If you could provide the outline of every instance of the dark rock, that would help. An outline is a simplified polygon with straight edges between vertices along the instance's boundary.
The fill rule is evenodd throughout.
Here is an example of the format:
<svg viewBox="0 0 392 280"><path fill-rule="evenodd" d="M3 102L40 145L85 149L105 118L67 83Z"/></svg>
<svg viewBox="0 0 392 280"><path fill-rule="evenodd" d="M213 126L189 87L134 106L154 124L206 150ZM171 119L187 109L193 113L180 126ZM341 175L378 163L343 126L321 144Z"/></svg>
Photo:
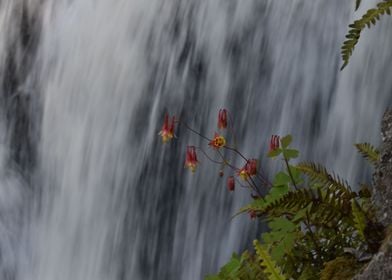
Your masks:
<svg viewBox="0 0 392 280"><path fill-rule="evenodd" d="M373 201L378 209L378 220L385 226L390 228L387 231L386 236L378 252L374 256L363 272L352 279L355 280L392 280L392 231L390 226L392 223L392 110L388 110L383 117L381 129L382 141L383 142L380 151L380 160L376 167L373 177Z"/></svg>

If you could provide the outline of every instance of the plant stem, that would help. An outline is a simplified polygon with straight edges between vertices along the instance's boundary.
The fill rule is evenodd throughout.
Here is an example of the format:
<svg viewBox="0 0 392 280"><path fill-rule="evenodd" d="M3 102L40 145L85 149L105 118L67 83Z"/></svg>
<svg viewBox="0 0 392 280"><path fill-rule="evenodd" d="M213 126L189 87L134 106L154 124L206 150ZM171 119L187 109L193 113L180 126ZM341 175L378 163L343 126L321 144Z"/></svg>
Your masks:
<svg viewBox="0 0 392 280"><path fill-rule="evenodd" d="M289 174L291 180L295 189L298 190L298 188L295 182L294 178L290 169L290 168L287 158L283 155L284 160Z"/></svg>
<svg viewBox="0 0 392 280"><path fill-rule="evenodd" d="M321 264L321 258L322 254L321 249L318 243L317 242L316 238L313 231L312 230L310 224L310 220L307 210L306 213L306 221L304 221L304 223L307 228L309 232L310 236L311 239L314 244L317 255L318 263Z"/></svg>

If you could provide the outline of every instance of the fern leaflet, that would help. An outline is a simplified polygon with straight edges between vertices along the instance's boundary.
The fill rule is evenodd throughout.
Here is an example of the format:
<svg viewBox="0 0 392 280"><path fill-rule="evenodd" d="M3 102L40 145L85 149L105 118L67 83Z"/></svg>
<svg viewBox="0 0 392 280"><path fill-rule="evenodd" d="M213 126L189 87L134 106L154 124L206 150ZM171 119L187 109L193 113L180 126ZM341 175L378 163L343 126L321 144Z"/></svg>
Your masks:
<svg viewBox="0 0 392 280"><path fill-rule="evenodd" d="M377 4L376 8L368 10L362 17L362 18L349 25L350 29L346 36L347 40L343 44L341 48L341 52L343 63L341 70L343 70L348 64L357 43L358 43L361 33L366 26L369 28L373 25L375 25L378 20L380 20L380 16L386 14L390 15L392 6L392 0L386 0L388 1L381 2ZM361 1L356 1L357 6L358 8Z"/></svg>
<svg viewBox="0 0 392 280"><path fill-rule="evenodd" d="M365 159L367 159L370 163L375 164L378 162L379 158L380 155L378 150L370 144L368 143L358 143L360 144L355 144L355 146L359 152Z"/></svg>
<svg viewBox="0 0 392 280"><path fill-rule="evenodd" d="M366 218L364 214L361 210L356 200L354 198L352 201L352 212L354 219L354 225L360 236L363 240L366 240L365 234L364 234L366 226Z"/></svg>
<svg viewBox="0 0 392 280"><path fill-rule="evenodd" d="M362 1L363 0L356 0L355 9L355 10L359 10L357 9L359 8Z"/></svg>
<svg viewBox="0 0 392 280"><path fill-rule="evenodd" d="M254 240L254 244L255 250L260 262L261 262L261 266L263 266L265 271L268 275L268 279L271 280L286 280L286 277L285 277L272 259L268 252L262 248L261 244L256 240Z"/></svg>
<svg viewBox="0 0 392 280"><path fill-rule="evenodd" d="M351 190L350 186L345 182L338 176L333 174L330 174L324 166L311 162L302 162L304 163L299 163L296 167L310 178L312 182L317 182L323 184L324 188L332 191L333 192L344 194L348 199L355 195Z"/></svg>

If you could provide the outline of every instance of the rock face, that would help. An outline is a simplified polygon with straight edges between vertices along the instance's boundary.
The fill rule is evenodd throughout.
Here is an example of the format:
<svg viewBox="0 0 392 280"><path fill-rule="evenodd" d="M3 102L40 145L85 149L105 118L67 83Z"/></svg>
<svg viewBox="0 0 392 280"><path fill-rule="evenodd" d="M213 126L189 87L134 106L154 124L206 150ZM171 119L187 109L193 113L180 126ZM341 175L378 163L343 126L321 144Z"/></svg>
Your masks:
<svg viewBox="0 0 392 280"><path fill-rule="evenodd" d="M385 226L392 225L392 110L388 110L384 115L382 122L381 132L382 134L382 145L380 151L380 161L376 168L373 178L373 201L379 209L378 214L379 219ZM378 253L373 258L365 270L359 275L353 278L355 280L392 280L392 232L389 231Z"/></svg>

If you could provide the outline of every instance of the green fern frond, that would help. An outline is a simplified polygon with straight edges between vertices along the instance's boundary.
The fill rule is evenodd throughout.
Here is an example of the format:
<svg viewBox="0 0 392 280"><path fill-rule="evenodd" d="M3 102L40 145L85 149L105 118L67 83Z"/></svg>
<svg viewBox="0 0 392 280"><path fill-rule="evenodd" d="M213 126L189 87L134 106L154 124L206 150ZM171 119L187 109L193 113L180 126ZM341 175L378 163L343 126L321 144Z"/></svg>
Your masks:
<svg viewBox="0 0 392 280"><path fill-rule="evenodd" d="M351 190L350 186L338 176L333 174L330 174L324 166L311 162L302 162L304 163L299 163L296 167L301 171L308 176L313 183L320 183L323 185L323 189L328 189L334 192L340 193L345 195L349 199L355 195Z"/></svg>
<svg viewBox="0 0 392 280"><path fill-rule="evenodd" d="M351 213L351 201L345 193L334 192L329 189L327 191L323 191L320 189L298 189L300 190L291 191L279 199L266 205L264 204L256 205L252 207L251 205L241 209L242 212L251 211L255 211L258 216L264 216L269 218L285 216L297 223L301 221L301 217L304 218L304 215L298 215L307 208L311 214L312 220L318 223L326 225L329 223L337 224L342 218L348 218L347 221L353 225Z"/></svg>
<svg viewBox="0 0 392 280"><path fill-rule="evenodd" d="M267 278L262 267L260 265L258 260L254 255L250 255L246 250L242 255L241 260L241 266L238 271L238 278L236 279L243 280L252 280L256 279L263 280L263 279L267 280Z"/></svg>
<svg viewBox="0 0 392 280"><path fill-rule="evenodd" d="M307 207L313 200L316 196L313 190L304 189L300 189L295 191L291 191L279 198L273 201L267 202L260 200L258 200L240 209L238 213L235 216L245 212L254 211L259 215L257 216L268 215L271 217L279 217L282 215L295 213L300 210Z"/></svg>
<svg viewBox="0 0 392 280"><path fill-rule="evenodd" d="M361 155L370 162L370 163L375 164L379 161L380 154L378 150L369 143L357 143L359 144L355 144L355 146Z"/></svg>
<svg viewBox="0 0 392 280"><path fill-rule="evenodd" d="M366 226L366 218L360 207L355 199L353 199L352 202L352 211L354 223L354 225L360 236L363 240L366 240L365 234L364 234Z"/></svg>
<svg viewBox="0 0 392 280"><path fill-rule="evenodd" d="M291 191L281 198L272 203L268 204L264 209L256 210L256 212L261 211L257 213L266 214L271 217L278 217L282 215L289 215L294 214L307 207L314 202L318 203L319 199L319 195L316 191L308 189L298 189L300 190Z"/></svg>
<svg viewBox="0 0 392 280"><path fill-rule="evenodd" d="M359 10L357 9L359 8L362 1L363 0L356 0L355 9L355 10Z"/></svg>
<svg viewBox="0 0 392 280"><path fill-rule="evenodd" d="M267 278L262 267L261 267L258 259L254 255L250 255L248 251L245 251L241 256L241 257L236 254L233 254L229 262L224 265L220 270L220 272L216 275L209 275L205 277L205 280L252 280L256 279L261 280L267 280Z"/></svg>
<svg viewBox="0 0 392 280"><path fill-rule="evenodd" d="M254 240L253 245L254 243L255 250L262 267L264 267L264 271L269 275L267 276L269 280L286 280L286 278L282 273L280 269L278 268L276 264L272 259L268 252L262 248L261 244L256 240Z"/></svg>
<svg viewBox="0 0 392 280"><path fill-rule="evenodd" d="M386 14L391 15L392 0L386 0L388 1L381 2L377 4L376 8L368 10L362 17L362 18L349 25L350 30L346 36L347 40L343 44L341 48L341 52L343 63L341 70L343 70L348 64L351 56L355 48L355 47L359 40L361 33L366 26L369 28L373 25L375 25L378 20L380 20L380 16ZM357 1L356 5L358 8L361 1Z"/></svg>

